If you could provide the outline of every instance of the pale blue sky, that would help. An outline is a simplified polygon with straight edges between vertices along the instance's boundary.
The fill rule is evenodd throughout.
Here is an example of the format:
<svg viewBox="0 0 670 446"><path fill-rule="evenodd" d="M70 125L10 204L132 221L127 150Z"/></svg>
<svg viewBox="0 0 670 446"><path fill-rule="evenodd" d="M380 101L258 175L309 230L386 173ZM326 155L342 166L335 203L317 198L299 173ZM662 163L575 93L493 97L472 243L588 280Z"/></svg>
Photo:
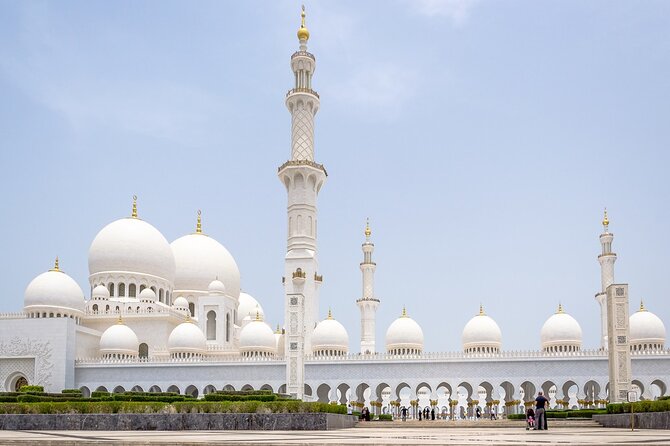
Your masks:
<svg viewBox="0 0 670 446"><path fill-rule="evenodd" d="M330 176L320 195L319 247L323 284L321 314L330 307L349 332L352 349L358 351L361 249L365 216L371 218L376 246L378 310L377 347L383 349L385 331L404 306L423 327L427 351L460 350L461 329L482 303L502 329L504 350L539 348L539 328L560 302L582 324L585 348L598 347L599 309L593 296L600 288L598 256L603 206L608 206L617 254L616 281L629 283L633 310L643 297L648 308L670 325L668 199L670 191L670 1L369 1L307 2L310 49L318 58L314 86L323 99L316 123L316 160L324 164ZM0 187L4 194L0 225L0 312L21 310L25 286L60 255L62 268L87 291L87 249L103 225L129 214L132 194L138 194L140 216L158 228L169 241L194 230L196 209L203 209L204 230L229 248L242 272L242 288L260 300L273 327L283 315L282 271L286 229L284 188L276 178L276 168L290 156L290 117L282 102L293 81L288 59L297 46L300 1L176 2L49 2L4 0L0 4Z"/></svg>

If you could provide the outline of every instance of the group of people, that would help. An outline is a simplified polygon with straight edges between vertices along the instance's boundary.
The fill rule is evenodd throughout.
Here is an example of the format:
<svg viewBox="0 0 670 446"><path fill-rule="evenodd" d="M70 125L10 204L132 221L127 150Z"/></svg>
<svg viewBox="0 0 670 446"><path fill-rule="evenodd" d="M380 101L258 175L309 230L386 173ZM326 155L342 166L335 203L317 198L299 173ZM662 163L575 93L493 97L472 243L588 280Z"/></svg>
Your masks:
<svg viewBox="0 0 670 446"><path fill-rule="evenodd" d="M535 400L535 411L531 406L527 411L526 415L526 419L527 423L526 428L528 430L532 428L534 430L547 430L547 419L546 414L545 407L548 402L547 398L544 396L542 391L539 391L536 399Z"/></svg>

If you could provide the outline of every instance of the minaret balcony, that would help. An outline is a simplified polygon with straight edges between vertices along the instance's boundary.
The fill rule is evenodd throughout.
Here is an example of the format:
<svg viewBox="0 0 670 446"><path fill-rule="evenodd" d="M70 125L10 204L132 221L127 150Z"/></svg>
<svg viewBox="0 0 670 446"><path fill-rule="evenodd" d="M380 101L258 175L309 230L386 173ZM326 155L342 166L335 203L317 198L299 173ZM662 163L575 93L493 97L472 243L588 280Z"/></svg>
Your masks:
<svg viewBox="0 0 670 446"><path fill-rule="evenodd" d="M314 273L314 281L318 283L322 283L323 281L323 276L316 273Z"/></svg>
<svg viewBox="0 0 670 446"><path fill-rule="evenodd" d="M316 97L316 98L320 98L318 93L315 91L309 88L293 88L287 92L286 97L288 97L293 94L300 93L305 93L310 94Z"/></svg>
<svg viewBox="0 0 670 446"><path fill-rule="evenodd" d="M307 51L296 51L296 52L292 54L291 59L293 59L297 57L307 57L313 60L315 60L315 56L311 53Z"/></svg>
<svg viewBox="0 0 670 446"><path fill-rule="evenodd" d="M306 274L301 268L297 268L295 272L292 273L292 279L294 283L301 283L305 281L307 275Z"/></svg>

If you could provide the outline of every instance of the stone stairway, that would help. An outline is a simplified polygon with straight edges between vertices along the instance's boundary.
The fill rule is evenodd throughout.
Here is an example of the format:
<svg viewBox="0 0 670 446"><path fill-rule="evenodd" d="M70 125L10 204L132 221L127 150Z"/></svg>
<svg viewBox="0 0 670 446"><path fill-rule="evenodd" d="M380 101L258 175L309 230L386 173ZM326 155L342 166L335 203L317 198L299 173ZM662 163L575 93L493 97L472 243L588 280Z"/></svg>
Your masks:
<svg viewBox="0 0 670 446"><path fill-rule="evenodd" d="M388 421L373 421L367 422L361 421L357 423L356 428L394 429L411 428L428 428L432 429L437 428L469 428L476 429L499 428L524 429L526 424L524 420L505 420L482 420L478 421L466 420L450 421L452 420L430 420L426 421L408 420L404 422L400 420ZM554 429L581 427L586 428L601 428L603 427L592 419L548 419L549 430Z"/></svg>

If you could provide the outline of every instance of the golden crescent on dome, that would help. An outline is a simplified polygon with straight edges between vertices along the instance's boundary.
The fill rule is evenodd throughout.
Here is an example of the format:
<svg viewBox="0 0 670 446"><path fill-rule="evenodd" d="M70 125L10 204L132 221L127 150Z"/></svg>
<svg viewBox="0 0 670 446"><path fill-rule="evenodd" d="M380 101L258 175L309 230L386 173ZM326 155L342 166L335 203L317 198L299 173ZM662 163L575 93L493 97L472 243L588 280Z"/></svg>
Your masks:
<svg viewBox="0 0 670 446"><path fill-rule="evenodd" d="M307 41L309 38L309 32L305 24L305 19L306 15L305 11L305 7L303 4L302 8L301 17L301 25L297 33L298 38L301 42L302 40Z"/></svg>

